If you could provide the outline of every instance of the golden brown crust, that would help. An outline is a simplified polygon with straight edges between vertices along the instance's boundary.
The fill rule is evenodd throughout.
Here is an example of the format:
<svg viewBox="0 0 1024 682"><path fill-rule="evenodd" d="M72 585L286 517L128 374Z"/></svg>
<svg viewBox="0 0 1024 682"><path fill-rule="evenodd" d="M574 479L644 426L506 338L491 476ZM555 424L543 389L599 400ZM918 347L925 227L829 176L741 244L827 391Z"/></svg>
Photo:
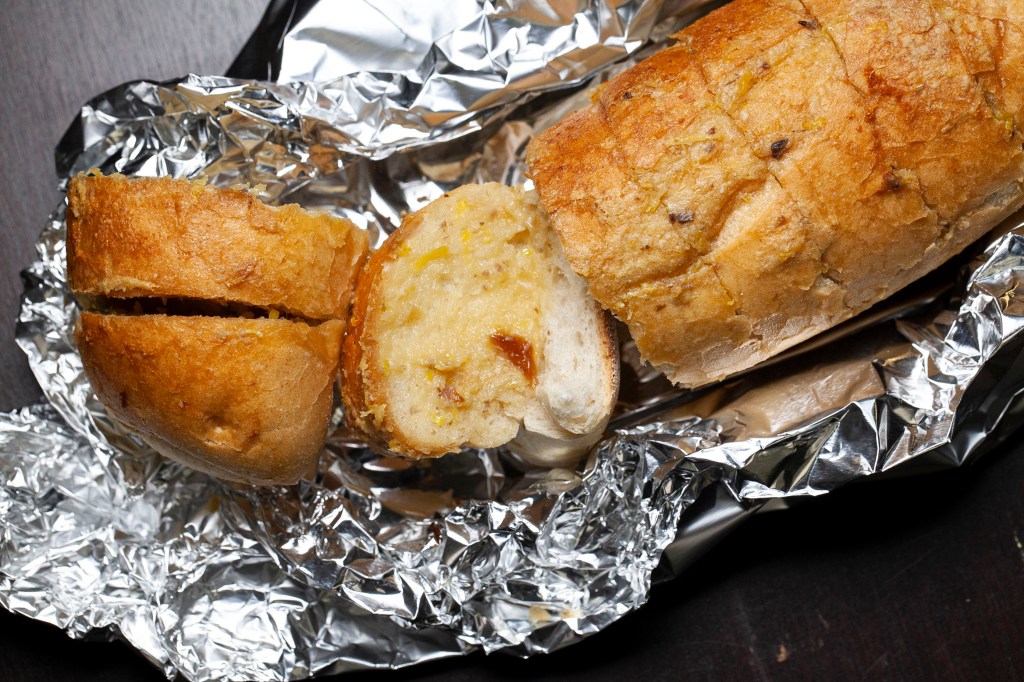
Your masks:
<svg viewBox="0 0 1024 682"><path fill-rule="evenodd" d="M891 153L899 167L916 171L927 204L936 210L940 225L952 224L981 207L991 195L1021 179L1022 153L1019 140L994 115L969 69L948 25L937 17L929 0L907 0L897 3L878 3L871 0L805 0L806 7L833 39L852 83L864 97L884 149Z"/></svg>
<svg viewBox="0 0 1024 682"><path fill-rule="evenodd" d="M91 386L112 415L129 426L163 455L223 478L261 484L291 484L313 470L324 440L332 406L333 388L344 323L333 319L316 326L285 320L150 315L128 316L83 312L76 329L76 340Z"/></svg>
<svg viewBox="0 0 1024 682"><path fill-rule="evenodd" d="M83 174L72 179L68 191L68 227L69 283L75 294L116 298L169 297L213 300L276 309L312 320L345 318L356 274L369 249L367 235L347 221L327 214L307 212L296 205L269 207L241 190L227 190L171 178L132 178Z"/></svg>
<svg viewBox="0 0 1024 682"><path fill-rule="evenodd" d="M187 181L84 174L73 178L68 189L68 267L70 288L88 304L98 297L129 300L111 308L152 309L154 297L174 299L166 309L189 311L178 316L83 313L75 333L84 367L95 393L112 414L166 456L222 478L260 484L289 484L312 472L329 424L343 332L354 281L368 250L367 235L345 220L302 210L299 206L268 207L242 191L221 189ZM254 307L268 309L268 318L218 317L193 314L199 310L238 312L248 317ZM319 324L275 318L282 312L308 320L328 320Z"/></svg>
<svg viewBox="0 0 1024 682"><path fill-rule="evenodd" d="M938 237L937 217L925 206L915 171L899 168L880 146L871 114L861 96L848 81L843 63L826 33L796 0L767 3L783 11L764 11L760 25L772 36L771 47L763 48L758 40L737 38L724 47L701 31L684 35L707 79L709 88L785 192L794 199L799 214L807 218L808 236L821 256L821 272L843 283L847 269L857 274L846 290L847 306L857 308L864 300L881 298L888 294L892 270L916 263L924 249ZM860 226L874 224L907 226L903 231L865 232ZM868 262L856 255L864 251L866 239L878 245L878 255ZM727 62L713 58L728 50L732 59Z"/></svg>
<svg viewBox="0 0 1024 682"><path fill-rule="evenodd" d="M373 328L372 318L383 302L374 294L374 290L387 263L395 258L401 245L417 230L422 221L421 215L414 213L406 217L399 229L394 233L371 255L360 273L353 298L351 315L342 348L341 394L347 424L367 437L371 445L378 449L388 450L392 439L385 434L396 432L396 426L389 423L387 414L374 414L367 410L369 404L386 404L386 390L384 378L378 373L364 370L379 365L376 355L376 342L372 334L366 333L368 327ZM441 456L444 452L418 453L422 456ZM402 450L396 441L394 450Z"/></svg>
<svg viewBox="0 0 1024 682"><path fill-rule="evenodd" d="M635 259L642 276L632 278L633 282L677 274L704 255L717 238L725 220L746 195L762 187L768 175L765 164L749 151L739 131L715 103L691 52L680 45L664 50L608 83L600 92L593 117L603 116L605 121L590 124L594 133L607 139L620 154L622 171L639 190L639 200L646 217L642 232L641 255L621 251L618 266ZM630 195L602 199L603 204L617 203L617 215L608 219L629 226L629 212L635 212L638 200ZM591 174L605 172L598 167Z"/></svg>
<svg viewBox="0 0 1024 682"><path fill-rule="evenodd" d="M976 238L1021 203L1024 162L1019 143L978 88L949 29L933 15L927 0L898 3L828 0L735 0L677 35L680 42L617 77L597 91L594 104L534 139L528 151L531 175L574 268L588 279L594 296L628 324L642 354L678 383L696 386L735 373L862 310L923 274ZM1010 83L1024 68L1002 58L1004 40L991 61L1006 65L999 83Z"/></svg>
<svg viewBox="0 0 1024 682"><path fill-rule="evenodd" d="M1024 70L1019 67L1024 59L1024 36L1020 28L1020 21L1024 19L1024 7L1019 3L988 0L932 0L937 14L951 29L969 70L973 74L999 121L1020 131L1024 112Z"/></svg>
<svg viewBox="0 0 1024 682"><path fill-rule="evenodd" d="M697 246L683 239L678 240L660 229L661 217L655 213L659 204L649 202L643 193L622 170L615 146L600 111L589 108L573 114L540 137L550 144L532 143L528 151L528 160L533 177L545 177L546 183L539 187L542 202L558 231L566 255L576 272L587 279L595 298L618 314L609 304L617 290L660 275L676 272ZM669 259L659 255L662 249L670 249L674 257ZM616 244L618 249L608 249L609 244Z"/></svg>

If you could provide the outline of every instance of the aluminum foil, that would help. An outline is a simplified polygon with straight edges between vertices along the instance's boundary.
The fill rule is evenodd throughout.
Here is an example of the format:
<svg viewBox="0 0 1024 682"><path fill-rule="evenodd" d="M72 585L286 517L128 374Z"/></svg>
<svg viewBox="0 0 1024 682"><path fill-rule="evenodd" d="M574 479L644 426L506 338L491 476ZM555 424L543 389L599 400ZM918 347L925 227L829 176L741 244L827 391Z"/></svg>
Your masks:
<svg viewBox="0 0 1024 682"><path fill-rule="evenodd" d="M627 0L511 1L450 0L443 3L410 3L399 0L355 0L342 11L327 1L303 8L300 2L267 11L288 17L275 41L282 49L271 54L270 74L288 98L300 103L305 122L327 135L332 147L378 160L398 151L434 144L484 129L542 92L577 84L680 24L679 14L708 4L710 0L638 1ZM258 64L245 70L259 72Z"/></svg>
<svg viewBox="0 0 1024 682"><path fill-rule="evenodd" d="M858 478L955 466L977 455L1019 422L1024 373L1021 351L1024 308L1015 295L1024 275L1024 223L1016 219L986 240L986 249L910 292L772 365L695 395L674 391L625 344L622 394L612 432L577 470L531 468L503 450L470 452L416 464L375 455L339 426L329 438L315 483L260 489L222 483L161 459L110 419L92 396L70 336L77 312L66 288L63 208L58 209L39 238L16 334L50 403L0 415L0 603L11 610L60 625L75 637L99 628L124 638L167 672L195 679L290 679L363 667L395 667L479 649L529 654L550 651L594 633L645 602L652 580L672 577L746 517L768 505L825 493ZM667 31L666 9L654 3L528 4L458 6L447 17L370 2L351 6L395 19L386 31L347 16L340 28L319 4L287 28L277 84L194 76L172 83L130 82L89 102L57 151L63 176L92 167L141 175L208 176L215 184L262 186L262 199L330 208L382 237L404 214L464 181L522 181L522 150L532 135L586 99L575 81L609 74L608 63ZM394 61L360 62L383 49L395 51ZM557 87L567 90L535 99L539 91ZM376 70L400 63L401 73Z"/></svg>

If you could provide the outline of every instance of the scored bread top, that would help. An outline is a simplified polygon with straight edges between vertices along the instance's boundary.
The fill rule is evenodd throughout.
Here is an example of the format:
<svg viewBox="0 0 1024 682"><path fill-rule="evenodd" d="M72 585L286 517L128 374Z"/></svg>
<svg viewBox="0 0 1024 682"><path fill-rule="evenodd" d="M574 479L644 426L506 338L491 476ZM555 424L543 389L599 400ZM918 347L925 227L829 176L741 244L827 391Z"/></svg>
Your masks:
<svg viewBox="0 0 1024 682"><path fill-rule="evenodd" d="M314 325L283 319L148 315L110 315L85 311L76 326L76 340L92 389L114 416L131 427L156 450L191 467L230 480L267 484L289 484L312 472L328 428L344 322L335 319Z"/></svg>
<svg viewBox="0 0 1024 682"><path fill-rule="evenodd" d="M935 209L941 226L953 224L984 205L991 195L1020 180L1022 160L1021 140L1007 120L1000 120L969 68L949 23L935 11L932 0L903 0L898 3L878 3L873 0L806 0L806 6L826 31L846 66L849 82L861 93L870 112L882 147L892 155L895 164L917 174L926 203ZM1024 72L1024 64L1017 64L1012 71Z"/></svg>
<svg viewBox="0 0 1024 682"><path fill-rule="evenodd" d="M1024 61L1024 3L994 0L932 0L937 12L952 30L969 70L975 77L996 113L998 120L1019 130L1024 119L1024 69L1019 68Z"/></svg>
<svg viewBox="0 0 1024 682"><path fill-rule="evenodd" d="M989 97L976 83L952 31L926 0L897 3L827 0L735 0L677 35L678 42L607 83L595 95L593 104L537 137L527 149L531 175L573 267L588 279L595 298L627 323L643 356L679 384L699 386L740 371L868 307L941 263L1021 204L1024 167L1020 136L997 106L1012 99L1006 87ZM997 61L1003 71L992 81L1005 86L1024 66Z"/></svg>
<svg viewBox="0 0 1024 682"><path fill-rule="evenodd" d="M323 213L305 211L297 205L270 207L243 191L222 189L199 183L167 178L129 178L119 175L82 174L72 179L68 189L68 236L69 284L75 294L116 298L176 297L220 301L274 309L312 320L345 319L357 272L368 251L368 236L346 220Z"/></svg>
<svg viewBox="0 0 1024 682"><path fill-rule="evenodd" d="M348 423L368 435L375 446L408 456L438 456L466 446L494 447L508 443L524 428L555 441L596 440L608 418L617 392L617 351L606 317L568 266L535 196L496 184L463 186L410 215L369 261L358 283L343 354L342 392Z"/></svg>

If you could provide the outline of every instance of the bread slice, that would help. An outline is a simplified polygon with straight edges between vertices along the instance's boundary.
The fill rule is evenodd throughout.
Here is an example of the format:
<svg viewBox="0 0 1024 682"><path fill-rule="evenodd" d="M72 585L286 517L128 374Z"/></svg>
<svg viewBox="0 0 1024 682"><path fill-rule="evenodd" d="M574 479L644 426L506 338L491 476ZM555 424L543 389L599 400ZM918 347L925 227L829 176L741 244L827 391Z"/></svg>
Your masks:
<svg viewBox="0 0 1024 682"><path fill-rule="evenodd" d="M589 295L583 280L573 273L535 195L495 184L462 186L411 215L370 259L357 286L349 332L344 343L342 393L348 423L368 435L373 445L408 457L434 457L466 447L497 447L515 439L514 447L535 464L554 465L570 462L599 438L614 406L618 385L617 343L610 319Z"/></svg>
<svg viewBox="0 0 1024 682"><path fill-rule="evenodd" d="M79 295L125 299L172 297L227 302L272 309L313 320L346 318L357 271L368 253L368 236L348 221L328 214L307 211L294 204L272 208L241 190L221 189L204 184L167 178L130 178L120 175L81 174L71 180L68 190L68 252L70 288Z"/></svg>
<svg viewBox="0 0 1024 682"><path fill-rule="evenodd" d="M314 325L283 319L257 319L152 315L111 315L85 311L76 326L75 337L90 385L111 414L136 432L158 452L201 471L230 480L262 484L290 484L313 471L327 433L344 323L335 319Z"/></svg>

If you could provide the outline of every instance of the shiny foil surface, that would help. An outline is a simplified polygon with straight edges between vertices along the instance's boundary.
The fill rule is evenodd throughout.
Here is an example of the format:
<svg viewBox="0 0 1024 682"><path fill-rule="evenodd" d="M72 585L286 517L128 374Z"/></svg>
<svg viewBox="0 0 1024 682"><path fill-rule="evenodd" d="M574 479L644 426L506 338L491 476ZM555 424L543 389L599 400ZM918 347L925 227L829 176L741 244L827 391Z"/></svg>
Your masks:
<svg viewBox="0 0 1024 682"><path fill-rule="evenodd" d="M826 493L860 477L956 466L989 448L1020 420L1024 307L1015 297L1024 277L1024 224L1019 216L930 280L768 367L698 393L676 392L623 344L623 390L611 431L577 470L532 468L501 448L418 462L378 456L339 426L328 439L316 481L288 488L256 488L223 483L160 458L108 417L90 391L71 337L77 309L66 288L63 206L43 229L29 270L17 336L50 403L0 415L0 601L7 609L62 626L75 637L97 629L124 638L167 672L193 679L284 680L365 667L396 667L479 649L528 655L553 650L596 632L645 602L652 580L673 577L744 518L768 505ZM57 151L64 177L92 167L138 175L207 176L213 184L256 186L265 201L327 208L371 231L377 244L409 212L465 181L523 182L522 152L532 135L587 99L577 81L606 75L620 59L675 27L666 7L653 3L453 4L450 13L370 1L348 5L343 22L322 2L294 23L282 44L281 73L276 84L194 76L172 83L131 82L91 100ZM387 26L352 18L358 10L392 18Z"/></svg>

